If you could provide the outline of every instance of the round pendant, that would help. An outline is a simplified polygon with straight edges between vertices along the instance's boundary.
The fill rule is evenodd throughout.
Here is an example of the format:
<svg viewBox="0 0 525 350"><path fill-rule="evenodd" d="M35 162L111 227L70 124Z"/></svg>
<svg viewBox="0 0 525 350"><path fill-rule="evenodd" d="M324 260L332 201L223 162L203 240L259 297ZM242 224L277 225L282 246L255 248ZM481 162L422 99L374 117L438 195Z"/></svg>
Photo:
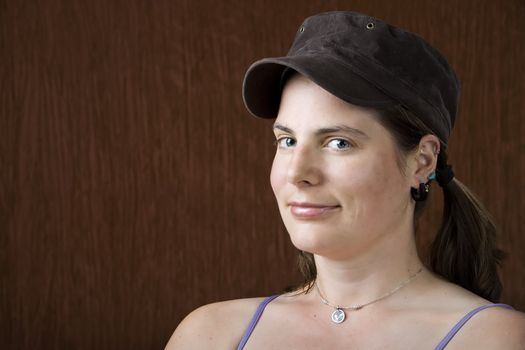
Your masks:
<svg viewBox="0 0 525 350"><path fill-rule="evenodd" d="M344 311L341 309L338 308L334 310L331 315L331 319L334 323L338 324L342 323L345 319L346 315Z"/></svg>

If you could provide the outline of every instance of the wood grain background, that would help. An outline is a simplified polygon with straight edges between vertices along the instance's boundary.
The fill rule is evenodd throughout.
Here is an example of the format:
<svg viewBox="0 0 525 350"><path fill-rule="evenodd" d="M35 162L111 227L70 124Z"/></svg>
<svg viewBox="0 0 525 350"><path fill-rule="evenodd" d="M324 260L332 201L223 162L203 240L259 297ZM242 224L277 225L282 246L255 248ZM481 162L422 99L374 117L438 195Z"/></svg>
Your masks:
<svg viewBox="0 0 525 350"><path fill-rule="evenodd" d="M500 228L499 245L510 254L501 271L505 286L503 301L525 310L525 266L523 235L525 148L525 6L522 0L404 1L374 0L337 1L289 0L220 1L160 0L110 0L102 1L58 0L22 1L0 0L0 348L6 349L162 349L181 318L197 306L218 300L273 294L297 280L294 250L281 223L268 180L273 151L270 123L250 117L242 105L241 84L246 67L258 58L285 54L303 18L324 10L342 9L364 12L421 34L449 58L463 85L458 121L450 142L450 158L459 179L472 188L491 210ZM420 223L418 238L423 255L437 225L441 204L438 192Z"/></svg>

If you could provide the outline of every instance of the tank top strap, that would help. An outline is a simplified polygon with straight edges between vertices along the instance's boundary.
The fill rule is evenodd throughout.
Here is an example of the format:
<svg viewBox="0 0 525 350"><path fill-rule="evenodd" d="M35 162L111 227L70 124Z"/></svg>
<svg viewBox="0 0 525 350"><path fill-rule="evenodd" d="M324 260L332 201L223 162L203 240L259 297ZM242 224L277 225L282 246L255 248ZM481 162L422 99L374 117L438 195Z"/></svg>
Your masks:
<svg viewBox="0 0 525 350"><path fill-rule="evenodd" d="M241 350L243 349L256 326L267 305L273 300L280 295L274 295L264 299L259 305L254 314L247 328L244 333L240 343L237 348L237 350Z"/></svg>
<svg viewBox="0 0 525 350"><path fill-rule="evenodd" d="M474 309L465 315L448 333L441 341L434 350L443 350L446 346L468 320L470 320L474 315L483 310L488 308L495 307L501 307L509 309L513 309L510 305L504 304L486 304L488 305L483 305Z"/></svg>

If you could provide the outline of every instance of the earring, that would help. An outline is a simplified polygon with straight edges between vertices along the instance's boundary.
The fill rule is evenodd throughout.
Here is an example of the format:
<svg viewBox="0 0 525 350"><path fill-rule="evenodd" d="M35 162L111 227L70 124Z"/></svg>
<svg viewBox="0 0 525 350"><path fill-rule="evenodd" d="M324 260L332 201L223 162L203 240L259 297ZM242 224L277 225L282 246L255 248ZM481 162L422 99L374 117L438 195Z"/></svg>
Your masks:
<svg viewBox="0 0 525 350"><path fill-rule="evenodd" d="M420 202L425 201L428 195L429 191L429 184L427 183L420 183L418 189L412 188L411 189L411 194L412 198L417 202Z"/></svg>

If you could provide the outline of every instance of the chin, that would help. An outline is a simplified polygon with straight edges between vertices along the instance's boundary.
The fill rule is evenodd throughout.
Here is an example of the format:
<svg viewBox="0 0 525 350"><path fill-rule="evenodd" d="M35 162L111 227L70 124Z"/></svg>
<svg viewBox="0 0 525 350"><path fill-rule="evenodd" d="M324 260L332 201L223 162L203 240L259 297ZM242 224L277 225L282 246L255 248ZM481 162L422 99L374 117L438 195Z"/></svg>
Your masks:
<svg viewBox="0 0 525 350"><path fill-rule="evenodd" d="M326 229L324 230L318 228L306 227L300 228L286 226L292 243L297 249L314 254L322 255L338 244L332 240L328 234Z"/></svg>

